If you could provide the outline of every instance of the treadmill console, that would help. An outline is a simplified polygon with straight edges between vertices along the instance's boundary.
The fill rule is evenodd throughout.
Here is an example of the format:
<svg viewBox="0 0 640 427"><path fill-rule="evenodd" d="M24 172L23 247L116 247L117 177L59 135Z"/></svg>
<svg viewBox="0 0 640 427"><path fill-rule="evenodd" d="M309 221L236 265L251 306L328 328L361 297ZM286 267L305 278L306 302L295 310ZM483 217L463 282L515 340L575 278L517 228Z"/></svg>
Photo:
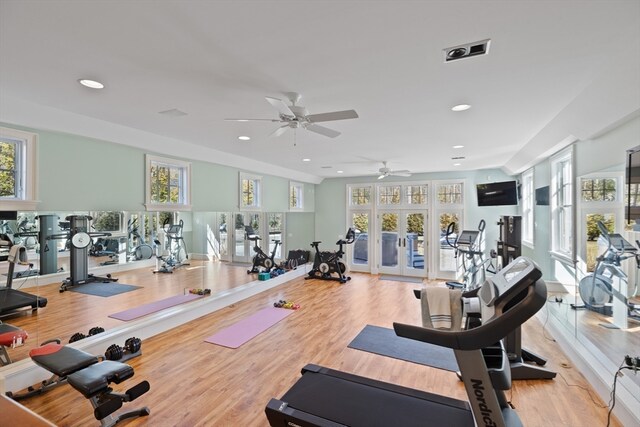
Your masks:
<svg viewBox="0 0 640 427"><path fill-rule="evenodd" d="M457 244L460 245L466 245L470 246L475 244L480 232L476 230L463 230L459 236L457 240Z"/></svg>

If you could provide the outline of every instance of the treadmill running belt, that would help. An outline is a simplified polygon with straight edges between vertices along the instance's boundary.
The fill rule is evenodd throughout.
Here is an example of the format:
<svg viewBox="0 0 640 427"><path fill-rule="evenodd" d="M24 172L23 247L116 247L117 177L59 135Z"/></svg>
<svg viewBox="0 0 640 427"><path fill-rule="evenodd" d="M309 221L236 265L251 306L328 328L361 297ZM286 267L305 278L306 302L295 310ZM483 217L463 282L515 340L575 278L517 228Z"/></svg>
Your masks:
<svg viewBox="0 0 640 427"><path fill-rule="evenodd" d="M25 307L30 307L35 308L39 306L43 307L46 303L46 299L42 298L13 289L8 289L0 289L0 313L10 312Z"/></svg>
<svg viewBox="0 0 640 427"><path fill-rule="evenodd" d="M416 396L422 393L406 388L408 394L398 393L395 385L388 385L396 388L395 392L381 388L350 381L328 375L306 372L280 400L297 410L316 415L332 422L354 427L361 426L365 427L412 426L418 427L431 426L475 426L471 411L464 402L425 393L423 399ZM442 403L443 400L449 400L451 404ZM428 400L427 396L439 401Z"/></svg>

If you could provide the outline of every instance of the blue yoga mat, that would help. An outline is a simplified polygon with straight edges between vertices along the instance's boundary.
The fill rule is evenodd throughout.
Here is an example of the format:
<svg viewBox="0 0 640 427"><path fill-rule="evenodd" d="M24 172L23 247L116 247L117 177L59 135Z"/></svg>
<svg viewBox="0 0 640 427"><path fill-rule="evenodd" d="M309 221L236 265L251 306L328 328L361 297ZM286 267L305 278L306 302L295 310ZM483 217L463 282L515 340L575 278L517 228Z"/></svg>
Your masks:
<svg viewBox="0 0 640 427"><path fill-rule="evenodd" d="M366 325L364 329L356 336L347 347L364 351L432 367L457 372L459 369L452 349L447 348L402 337L398 337L393 329L386 328L370 325Z"/></svg>

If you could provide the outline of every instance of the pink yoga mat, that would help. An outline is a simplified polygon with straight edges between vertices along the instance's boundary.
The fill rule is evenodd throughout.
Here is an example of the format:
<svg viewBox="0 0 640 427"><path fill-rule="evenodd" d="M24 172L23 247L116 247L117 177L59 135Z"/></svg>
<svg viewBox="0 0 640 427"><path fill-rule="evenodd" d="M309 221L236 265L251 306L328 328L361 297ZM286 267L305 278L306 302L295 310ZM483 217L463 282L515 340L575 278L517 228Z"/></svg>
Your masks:
<svg viewBox="0 0 640 427"><path fill-rule="evenodd" d="M237 348L243 344L266 330L294 312L293 310L273 307L268 307L236 323L205 339L206 342L232 348Z"/></svg>
<svg viewBox="0 0 640 427"><path fill-rule="evenodd" d="M193 294L187 294L183 295L178 295L127 310L109 315L108 317L114 318L119 320L128 321L171 307L201 298L201 295Z"/></svg>

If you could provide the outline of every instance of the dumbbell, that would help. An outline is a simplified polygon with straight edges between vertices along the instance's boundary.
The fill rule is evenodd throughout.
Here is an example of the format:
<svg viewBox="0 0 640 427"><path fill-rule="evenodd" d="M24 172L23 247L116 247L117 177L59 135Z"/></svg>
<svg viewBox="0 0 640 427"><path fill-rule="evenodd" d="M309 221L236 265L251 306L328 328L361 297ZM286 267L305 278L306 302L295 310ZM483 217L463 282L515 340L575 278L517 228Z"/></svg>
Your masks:
<svg viewBox="0 0 640 427"><path fill-rule="evenodd" d="M114 344L110 345L105 352L105 359L113 361L121 361L123 362L129 359L140 355L142 340L135 337L130 337L125 342L124 347Z"/></svg>
<svg viewBox="0 0 640 427"><path fill-rule="evenodd" d="M101 333L105 331L105 329L101 327L93 327L89 330L88 335L86 335L80 332L77 332L72 335L69 340L69 344L83 339L87 337L88 336L92 336Z"/></svg>

